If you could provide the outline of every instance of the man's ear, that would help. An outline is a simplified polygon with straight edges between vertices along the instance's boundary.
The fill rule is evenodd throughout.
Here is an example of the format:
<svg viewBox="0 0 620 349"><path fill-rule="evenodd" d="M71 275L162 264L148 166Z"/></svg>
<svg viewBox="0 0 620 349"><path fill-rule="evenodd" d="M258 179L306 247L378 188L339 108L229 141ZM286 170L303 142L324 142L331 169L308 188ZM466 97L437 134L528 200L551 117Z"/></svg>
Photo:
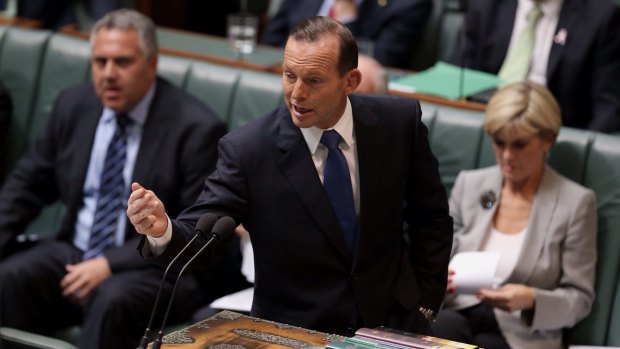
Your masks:
<svg viewBox="0 0 620 349"><path fill-rule="evenodd" d="M360 71L355 68L351 70L345 75L345 80L346 86L345 90L347 95L349 95L353 93L361 83L362 75Z"/></svg>

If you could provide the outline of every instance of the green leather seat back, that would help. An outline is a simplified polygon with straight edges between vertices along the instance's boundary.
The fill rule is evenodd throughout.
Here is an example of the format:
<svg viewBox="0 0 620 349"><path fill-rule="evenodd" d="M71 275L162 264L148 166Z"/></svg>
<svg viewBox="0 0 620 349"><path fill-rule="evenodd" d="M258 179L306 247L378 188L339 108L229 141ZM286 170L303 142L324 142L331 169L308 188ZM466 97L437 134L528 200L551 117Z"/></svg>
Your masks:
<svg viewBox="0 0 620 349"><path fill-rule="evenodd" d="M481 145L483 133L481 128L482 122L482 118L479 112L469 111L442 106L438 106L437 113L430 137L431 147L439 162L439 171L441 176L442 182L449 193L459 172L464 169L472 169L477 167L478 159L478 155Z"/></svg>
<svg viewBox="0 0 620 349"><path fill-rule="evenodd" d="M187 59L168 55L160 55L158 61L158 75L163 78L175 85L182 88L184 87L187 81L187 77L191 66L191 61Z"/></svg>
<svg viewBox="0 0 620 349"><path fill-rule="evenodd" d="M617 321L618 313L613 313L611 306L615 296L620 290L616 288L619 280L618 276L620 271L620 222L620 137L602 134L596 134L591 146L587 159L583 184L596 192L598 203L598 259L596 277L596 298L591 314L583 321L575 327L570 336L570 344L606 345L607 336L613 334L614 341L618 339L618 327L610 327L610 318L615 315Z"/></svg>
<svg viewBox="0 0 620 349"><path fill-rule="evenodd" d="M482 139L480 152L478 156L478 168L482 168L496 165L497 163L494 152L493 147L493 141L491 137L485 133Z"/></svg>
<svg viewBox="0 0 620 349"><path fill-rule="evenodd" d="M228 122L232 108L233 97L237 89L238 80L242 70L237 68L219 65L207 62L194 62L191 67L189 76L185 86L186 91L204 102L215 111L222 120Z"/></svg>
<svg viewBox="0 0 620 349"><path fill-rule="evenodd" d="M43 60L42 70L39 79L38 90L35 103L28 135L29 142L33 141L45 125L54 102L60 92L69 87L78 84L90 81L90 46L88 41L60 34L56 34L50 39Z"/></svg>
<svg viewBox="0 0 620 349"><path fill-rule="evenodd" d="M2 25L0 25L0 49L2 44L4 36L9 27Z"/></svg>
<svg viewBox="0 0 620 349"><path fill-rule="evenodd" d="M35 235L40 238L51 238L56 236L61 225L65 210L65 206L58 202L54 203L54 204L44 207L37 218L30 223L22 235Z"/></svg>
<svg viewBox="0 0 620 349"><path fill-rule="evenodd" d="M233 99L232 109L228 123L231 130L242 125L247 122L257 118L266 113L272 110L283 102L283 95L280 75L269 73L246 70L241 74L238 87Z"/></svg>
<svg viewBox="0 0 620 349"><path fill-rule="evenodd" d="M580 130L563 127L560 131L555 144L551 149L549 154L548 163L557 171L568 178L578 183L583 184L587 160L594 134Z"/></svg>
<svg viewBox="0 0 620 349"><path fill-rule="evenodd" d="M0 169L5 174L12 168L23 152L26 143L26 139L36 98L36 89L47 42L51 35L51 31L25 29L21 28L11 27L4 32L0 54L0 78L10 92L13 105L13 114L11 122L9 137L5 151L7 160Z"/></svg>

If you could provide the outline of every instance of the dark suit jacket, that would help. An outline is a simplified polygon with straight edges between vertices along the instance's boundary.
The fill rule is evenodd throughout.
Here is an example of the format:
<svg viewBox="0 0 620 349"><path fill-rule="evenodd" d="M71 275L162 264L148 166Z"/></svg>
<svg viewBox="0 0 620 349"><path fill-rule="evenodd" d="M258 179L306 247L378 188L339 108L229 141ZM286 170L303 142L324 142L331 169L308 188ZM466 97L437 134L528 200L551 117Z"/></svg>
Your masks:
<svg viewBox="0 0 620 349"><path fill-rule="evenodd" d="M620 51L620 8L609 0L565 0L554 35L563 29L567 33L565 44L554 42L551 48L547 70L547 86L561 105L563 122L565 126L609 132L620 131ZM462 62L467 67L497 74L506 55L512 32L512 26L506 24L513 23L518 0L470 0L466 17L465 50ZM458 65L461 57L457 49L454 60Z"/></svg>
<svg viewBox="0 0 620 349"><path fill-rule="evenodd" d="M172 257L192 234L192 229L199 216L208 211L231 216L244 225L250 233L255 257L255 289L252 312L255 316L322 331L351 335L356 326L388 326L425 332L429 325L419 313L418 306L438 310L445 290L452 235L452 220L448 214L447 197L439 178L437 162L429 147L426 128L420 120L421 112L418 102L409 98L351 95L351 100L356 138L360 186L360 204L358 240L354 256L349 253L337 219L325 192L300 129L295 126L286 107L281 107L260 119L234 130L220 141L218 166L205 183L205 188L196 204L184 212L173 223L172 241L160 259L164 261ZM350 319L357 309L361 322Z"/></svg>
<svg viewBox="0 0 620 349"><path fill-rule="evenodd" d="M9 92L0 80L0 148L4 150L0 152L0 186L3 181L5 173L3 172L7 169L4 168L7 155L6 151L8 143L9 129L11 123L12 111L12 100Z"/></svg>
<svg viewBox="0 0 620 349"><path fill-rule="evenodd" d="M96 129L103 107L90 84L73 87L63 92L56 101L46 127L34 145L19 162L0 192L0 251L36 217L44 205L53 203L58 200L67 208L57 239L72 241L77 214L83 202L83 187ZM157 191L172 217L195 201L202 187L203 180L212 169L217 157L216 142L225 133L226 127L207 106L161 79L158 79L155 93L143 131L142 139L132 178L146 187ZM126 244L105 252L113 272L150 266L134 252L139 236L127 220Z"/></svg>
<svg viewBox="0 0 620 349"><path fill-rule="evenodd" d="M412 53L431 15L433 3L431 0L396 0L388 1L386 6L379 6L377 1L364 0L359 7L357 20L347 25L355 37L372 40L374 44L374 56L381 64L392 67L409 68ZM317 14L323 1L313 0L283 0L276 14L269 22L261 39L262 43L278 46L284 46L288 37L290 30L302 20Z"/></svg>
<svg viewBox="0 0 620 349"><path fill-rule="evenodd" d="M0 80L0 125L4 131L4 127L8 126L12 113L12 100L10 95L4 84Z"/></svg>

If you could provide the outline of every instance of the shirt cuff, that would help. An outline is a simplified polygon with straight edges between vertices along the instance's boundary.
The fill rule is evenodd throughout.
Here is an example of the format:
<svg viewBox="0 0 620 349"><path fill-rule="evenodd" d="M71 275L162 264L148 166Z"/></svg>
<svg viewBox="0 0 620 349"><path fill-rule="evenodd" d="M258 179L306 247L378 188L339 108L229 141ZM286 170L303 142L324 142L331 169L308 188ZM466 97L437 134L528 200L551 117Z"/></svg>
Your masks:
<svg viewBox="0 0 620 349"><path fill-rule="evenodd" d="M172 232L172 228L171 221L167 215L167 228L165 232L162 236L158 237L153 237L149 235L146 236L147 242L143 247L143 255L146 257L156 257L162 255L171 239Z"/></svg>

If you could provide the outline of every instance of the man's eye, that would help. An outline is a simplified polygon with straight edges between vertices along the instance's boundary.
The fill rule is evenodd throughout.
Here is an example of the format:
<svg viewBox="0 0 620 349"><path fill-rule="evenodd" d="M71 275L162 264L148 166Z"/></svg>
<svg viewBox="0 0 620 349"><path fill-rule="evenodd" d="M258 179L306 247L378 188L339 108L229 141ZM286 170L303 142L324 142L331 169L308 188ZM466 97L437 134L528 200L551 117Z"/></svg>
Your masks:
<svg viewBox="0 0 620 349"><path fill-rule="evenodd" d="M126 67L130 65L131 64L133 60L130 58L119 58L115 60L115 62L118 66L122 67Z"/></svg>
<svg viewBox="0 0 620 349"><path fill-rule="evenodd" d="M95 65L100 66L105 66L106 62L106 59L100 58L95 58L94 61Z"/></svg>

